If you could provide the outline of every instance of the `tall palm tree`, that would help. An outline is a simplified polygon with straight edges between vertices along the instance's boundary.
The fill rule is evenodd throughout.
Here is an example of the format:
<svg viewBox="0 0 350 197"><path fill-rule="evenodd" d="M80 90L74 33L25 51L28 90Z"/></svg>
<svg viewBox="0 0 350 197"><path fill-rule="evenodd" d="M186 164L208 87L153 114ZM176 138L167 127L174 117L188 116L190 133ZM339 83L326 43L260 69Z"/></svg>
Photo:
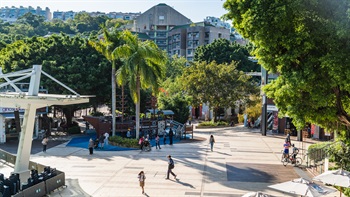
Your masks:
<svg viewBox="0 0 350 197"><path fill-rule="evenodd" d="M122 45L121 32L117 30L118 26L116 26L114 30L110 33L104 25L102 28L103 33L103 37L96 42L96 41L89 40L89 44L93 47L110 61L112 65L111 77L112 85L112 134L114 137L116 130L116 67L121 65L121 64L120 60L113 55L113 51L118 47Z"/></svg>
<svg viewBox="0 0 350 197"><path fill-rule="evenodd" d="M113 53L115 56L119 58L123 61L123 65L118 70L116 74L118 84L124 84L128 81L131 96L136 106L136 139L140 138L139 137L140 121L140 90L143 89L152 88L154 94L158 92L160 81L165 75L165 64L167 60L167 56L164 51L161 51L156 44L152 41L140 41L137 36L128 31L124 31L121 37L124 40L125 44L115 49Z"/></svg>

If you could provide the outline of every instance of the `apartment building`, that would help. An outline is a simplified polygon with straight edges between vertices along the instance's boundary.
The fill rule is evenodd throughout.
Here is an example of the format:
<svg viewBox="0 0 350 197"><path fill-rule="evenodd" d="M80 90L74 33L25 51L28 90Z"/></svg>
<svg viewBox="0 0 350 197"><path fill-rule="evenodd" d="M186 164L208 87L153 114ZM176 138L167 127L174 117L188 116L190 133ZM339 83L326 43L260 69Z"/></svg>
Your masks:
<svg viewBox="0 0 350 197"><path fill-rule="evenodd" d="M137 32L146 33L158 46L160 48L167 51L168 45L168 33L173 27L186 24L190 24L191 20L180 13L173 8L163 3L161 3L151 8L137 17L134 23L133 31Z"/></svg>
<svg viewBox="0 0 350 197"><path fill-rule="evenodd" d="M168 51L167 51L169 55L177 55L185 57L188 61L192 61L193 59L196 48L200 46L212 43L216 39L222 38L225 39L230 40L230 29L220 27L216 27L211 24L207 22L198 22L200 23L195 23L187 25L177 26L169 31L168 42Z"/></svg>
<svg viewBox="0 0 350 197"><path fill-rule="evenodd" d="M42 9L41 7L37 7L36 9L32 7L31 6L27 7L20 6L19 8L12 6L13 7L9 7L5 6L7 7L1 7L0 10L0 19L4 21L5 22L10 22L10 23L14 22L20 17L27 13L30 13L42 16L47 20L51 20L51 13L49 8Z"/></svg>

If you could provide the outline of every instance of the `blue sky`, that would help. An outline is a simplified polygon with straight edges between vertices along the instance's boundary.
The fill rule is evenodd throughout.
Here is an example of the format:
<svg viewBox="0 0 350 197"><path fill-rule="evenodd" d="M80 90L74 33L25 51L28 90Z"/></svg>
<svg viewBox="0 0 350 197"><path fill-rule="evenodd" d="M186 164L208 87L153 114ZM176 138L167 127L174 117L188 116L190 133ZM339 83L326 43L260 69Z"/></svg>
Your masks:
<svg viewBox="0 0 350 197"><path fill-rule="evenodd" d="M31 6L35 8L39 5L42 9L46 7L50 8L51 12L59 10L60 11L71 11L69 10L78 11L89 11L87 12L96 11L109 12L113 11L122 12L144 12L150 8L160 3L165 3L175 9L181 13L185 16L189 18L194 22L198 22L202 21L207 16L211 16L220 17L227 12L222 6L225 1L219 0L150 0L0 0L0 7L11 6L19 7L21 5L25 7Z"/></svg>

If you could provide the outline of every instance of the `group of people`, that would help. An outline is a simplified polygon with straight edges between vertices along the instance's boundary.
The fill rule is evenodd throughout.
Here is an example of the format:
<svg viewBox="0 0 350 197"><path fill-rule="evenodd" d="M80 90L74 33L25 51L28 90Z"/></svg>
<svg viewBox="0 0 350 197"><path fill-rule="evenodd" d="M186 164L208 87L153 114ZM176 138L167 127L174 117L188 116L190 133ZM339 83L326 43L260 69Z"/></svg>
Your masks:
<svg viewBox="0 0 350 197"><path fill-rule="evenodd" d="M175 180L177 176L172 170L175 168L175 164L170 154L169 156L168 154L167 159L168 157L168 162L167 175L166 180L170 179L169 178L170 173L174 178ZM145 175L144 171L142 171L138 174L139 184L142 190L142 194L146 193L145 192L144 189L146 176Z"/></svg>
<svg viewBox="0 0 350 197"><path fill-rule="evenodd" d="M100 135L99 137L94 140L91 138L90 138L88 146L89 150L89 154L92 155L93 153L93 149L98 149L96 148L104 149L104 146L109 144L108 143L109 134L110 133L106 132L105 133Z"/></svg>
<svg viewBox="0 0 350 197"><path fill-rule="evenodd" d="M292 163L294 162L297 155L299 151L299 150L295 145L291 143L290 134L287 134L287 138L286 136L285 142L283 146L284 146L284 149L283 154L285 159L287 159L289 156L289 148L292 147Z"/></svg>
<svg viewBox="0 0 350 197"><path fill-rule="evenodd" d="M139 140L138 144L140 145L140 149L142 150L144 146L146 146L150 145L150 141L149 134L145 135L147 136L142 136ZM156 149L161 149L160 144L160 140L161 140L159 135L157 134L155 138L155 145ZM171 127L169 130L168 137L169 135L169 144L172 145L173 143L173 139L174 133ZM166 135L165 133L163 136L163 144L166 145L166 139L167 141Z"/></svg>

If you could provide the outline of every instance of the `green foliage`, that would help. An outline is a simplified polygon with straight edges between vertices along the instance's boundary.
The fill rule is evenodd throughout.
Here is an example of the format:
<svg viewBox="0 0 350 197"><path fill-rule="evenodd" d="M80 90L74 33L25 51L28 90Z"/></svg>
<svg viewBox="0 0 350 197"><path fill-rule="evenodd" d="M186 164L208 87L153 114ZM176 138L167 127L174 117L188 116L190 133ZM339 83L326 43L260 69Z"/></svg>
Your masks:
<svg viewBox="0 0 350 197"><path fill-rule="evenodd" d="M262 108L262 104L261 100L262 100L261 96L252 96L250 100L249 104L247 104L247 106L245 110L245 114L247 114L249 118L253 118L255 121L261 114Z"/></svg>
<svg viewBox="0 0 350 197"><path fill-rule="evenodd" d="M53 35L47 38L39 37L35 37L23 40L20 40L8 45L0 51L0 65L5 73L31 68L35 64L43 65L43 70L49 74L74 90L83 95L96 95L96 97L90 99L90 105L97 106L106 102L110 99L109 92L110 77L104 77L106 73L110 73L109 66L107 60L90 46L87 44L87 40L79 37L71 37L63 35ZM41 77L41 85L47 89L50 94L73 94L47 77ZM70 110L63 110L71 115L75 110L79 108L79 105L74 105L74 109L67 106L62 107Z"/></svg>
<svg viewBox="0 0 350 197"><path fill-rule="evenodd" d="M67 131L67 133L71 135L76 134L81 134L81 131L79 126L72 126L74 127L69 127Z"/></svg>
<svg viewBox="0 0 350 197"><path fill-rule="evenodd" d="M316 153L318 150L322 150L326 152L328 150L329 146L332 143L330 142L321 142L319 143L313 144L308 147L308 151L309 155L308 155L310 160L317 160L319 155ZM313 154L314 153L316 154Z"/></svg>
<svg viewBox="0 0 350 197"><path fill-rule="evenodd" d="M216 39L213 43L201 46L196 49L194 57L194 61L204 61L208 63L213 62L211 61L216 61L216 63L221 64L227 63L228 64L232 62L232 61L237 62L237 69L241 71L249 72L254 71L260 71L260 66L253 62L248 59L250 55L248 51L245 47L240 45L236 43L232 43L226 39Z"/></svg>
<svg viewBox="0 0 350 197"><path fill-rule="evenodd" d="M174 117L173 115L174 120L175 120L181 123L186 123L190 114L188 102L185 97L179 94L177 94L173 96L166 96L166 94L161 94L158 99L159 109L168 110L172 110L174 113Z"/></svg>
<svg viewBox="0 0 350 197"><path fill-rule="evenodd" d="M229 124L227 122L223 121L214 122L212 121L204 121L206 122L202 122L197 125L200 126L214 126L212 127L219 126L228 126Z"/></svg>
<svg viewBox="0 0 350 197"><path fill-rule="evenodd" d="M249 100L249 96L258 93L258 88L254 83L249 82L250 76L245 75L242 71L237 71L235 63L228 64L216 64L216 62L207 63L203 62L194 62L191 66L185 68L183 74L180 79L183 91L192 97L192 104L196 106L202 103L208 103L210 107L214 110L214 121L216 121L216 116L218 109L223 108L236 107L236 101L240 100L243 104Z"/></svg>
<svg viewBox="0 0 350 197"><path fill-rule="evenodd" d="M109 138L109 142L112 144L119 146L133 148L139 148L138 141L137 139L124 138L119 136L112 136L110 137Z"/></svg>
<svg viewBox="0 0 350 197"><path fill-rule="evenodd" d="M328 124L338 121L345 126L350 127L350 85L350 71L348 67L350 60L348 56L350 49L350 35L349 10L350 6L348 0L321 0L317 1L309 0L266 1L254 0L249 1L233 0L227 0L223 6L230 12L225 15L225 19L231 19L237 31L244 37L249 39L255 46L253 54L264 67L270 72L279 74L278 79L267 85L264 90L268 97L273 99L281 113L293 117L293 122L300 130L306 122L314 123L326 128L335 124Z"/></svg>
<svg viewBox="0 0 350 197"><path fill-rule="evenodd" d="M242 114L238 114L238 123L243 123L244 121L244 115Z"/></svg>

